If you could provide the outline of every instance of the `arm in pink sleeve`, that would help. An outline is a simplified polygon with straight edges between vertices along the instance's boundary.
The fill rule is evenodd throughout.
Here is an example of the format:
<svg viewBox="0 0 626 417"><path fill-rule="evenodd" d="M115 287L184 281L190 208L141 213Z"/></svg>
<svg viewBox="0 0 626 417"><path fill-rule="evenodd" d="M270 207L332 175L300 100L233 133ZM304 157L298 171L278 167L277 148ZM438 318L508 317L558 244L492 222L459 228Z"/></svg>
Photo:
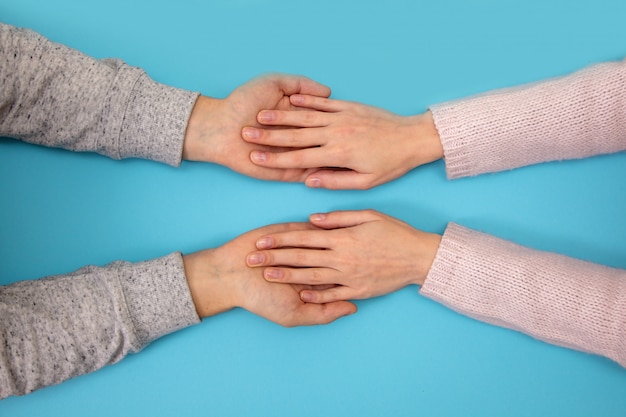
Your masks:
<svg viewBox="0 0 626 417"><path fill-rule="evenodd" d="M626 61L596 65L566 77L521 87L501 90L462 100L430 106L443 145L447 172L450 179L509 169L547 161L583 158L595 155L619 152L626 149Z"/></svg>
<svg viewBox="0 0 626 417"><path fill-rule="evenodd" d="M546 342L608 357L626 368L626 271L590 263L555 254L530 249L450 223L445 233L439 249L425 283L420 290L421 294L445 305L465 315L493 324L521 331Z"/></svg>

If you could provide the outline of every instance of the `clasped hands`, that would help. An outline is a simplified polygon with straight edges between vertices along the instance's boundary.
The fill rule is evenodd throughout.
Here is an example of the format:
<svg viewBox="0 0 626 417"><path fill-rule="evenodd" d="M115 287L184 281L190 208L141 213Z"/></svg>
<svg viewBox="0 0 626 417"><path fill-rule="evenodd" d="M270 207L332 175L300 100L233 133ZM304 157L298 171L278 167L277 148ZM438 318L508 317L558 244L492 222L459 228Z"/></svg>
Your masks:
<svg viewBox="0 0 626 417"><path fill-rule="evenodd" d="M236 89L225 100L199 97L189 120L183 147L183 159L218 163L244 174L260 179L304 182L308 187L336 189L367 189L395 179L416 167L442 158L443 150L430 113L404 117L362 104L329 99L330 89L305 77L274 75L253 80ZM395 291L409 284L422 284L434 259L441 239L439 235L420 231L399 220L371 210L312 214L308 223L291 223L268 226L247 233L218 248L205 250L184 256L184 267L194 303L200 317L207 317L239 306L284 326L306 325L327 323L356 311L356 306L347 300L369 298Z"/></svg>

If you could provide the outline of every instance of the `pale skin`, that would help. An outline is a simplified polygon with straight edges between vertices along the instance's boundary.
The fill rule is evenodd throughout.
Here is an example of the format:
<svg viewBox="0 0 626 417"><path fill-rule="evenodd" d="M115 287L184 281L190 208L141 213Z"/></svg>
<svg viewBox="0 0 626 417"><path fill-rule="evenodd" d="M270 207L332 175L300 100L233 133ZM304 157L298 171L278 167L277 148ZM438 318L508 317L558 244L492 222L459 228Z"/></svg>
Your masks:
<svg viewBox="0 0 626 417"><path fill-rule="evenodd" d="M281 148L279 153L271 148L258 148L250 153L250 160L259 167L290 170L298 169L306 171L304 182L309 187L335 189L368 189L398 178L414 168L443 158L443 149L432 116L429 112L412 116L400 116L382 109L357 103L304 94L293 94L289 99L291 104L301 111L274 109L267 109L258 113L257 122L265 127L251 125L244 128L241 133L243 139L251 144ZM293 128L274 130L273 126L289 126ZM285 148L292 148L285 152Z"/></svg>
<svg viewBox="0 0 626 417"><path fill-rule="evenodd" d="M342 188L369 188L397 178L415 167L442 158L443 151L430 113L406 117L361 104L327 99L330 89L303 77L273 75L253 80L237 89L224 100L200 97L191 115L184 143L183 158L221 164L241 173L261 179L305 182L309 187ZM184 256L187 277L199 317L207 317L239 306L283 325L326 323L356 310L353 304L335 304L341 301L379 296L412 284L422 284L435 256L441 236L419 231L398 220L374 211L355 211L313 215L307 227L302 224L275 225L246 234L219 248ZM254 234L256 238L245 251L244 246Z"/></svg>
<svg viewBox="0 0 626 417"><path fill-rule="evenodd" d="M381 109L361 104L302 94L290 96L290 103L301 111L268 109L258 113L257 122L265 127L247 126L242 131L242 136L248 143L280 148L280 153L269 149L257 149L250 153L250 160L260 166L278 169L298 169L309 170L304 180L306 185L313 188L344 189L368 189L396 179L414 168L443 158L443 148L430 111L412 116L400 116ZM257 241L257 251L248 255L246 262L250 267L263 267L265 280L275 282L333 286L325 289L303 289L300 294L302 300L315 303L374 297L392 292L411 284L423 285L441 240L440 235L419 231L407 224L378 212L367 210L311 215L310 222L322 230L295 231L264 236ZM275 126L291 126L280 130L270 129Z"/></svg>
<svg viewBox="0 0 626 417"><path fill-rule="evenodd" d="M284 326L324 324L346 315L356 312L356 305L345 301L325 304L305 303L299 296L300 291L307 289L323 289L327 288L296 284L271 283L264 279L261 270L248 268L245 263L246 254L255 249L255 241L263 234L315 229L305 222L270 226L252 231L240 236L218 248L205 250L183 256L186 277L197 313L202 319L239 307ZM291 104L289 96L293 94L310 94L325 97L330 96L330 89L305 77L282 75L268 75L253 80L237 88L225 100L203 96L199 97L191 113L183 144L183 159L221 164L243 174L260 179L284 181L303 181L312 170L299 168L289 169L259 166L252 163L248 156L254 150L262 149L280 153L280 148L261 147L241 140L241 131L244 126L262 126L256 122L257 115L261 109L273 109L283 111L297 111L297 107Z"/></svg>
<svg viewBox="0 0 626 417"><path fill-rule="evenodd" d="M270 150L278 154L282 149L278 147L271 148L248 143L241 140L241 131L246 126L262 127L256 122L257 114L263 109L270 109L278 111L295 111L300 109L291 103L289 97L293 94L304 94L325 97L330 96L330 89L305 77L275 74L256 78L235 89L227 98L222 99L200 96L193 109L187 127L183 147L183 159L195 161L210 162L223 165L235 171L258 179L297 182L302 182L311 171L305 168L279 168L253 164L249 157L250 153L255 150Z"/></svg>
<svg viewBox="0 0 626 417"><path fill-rule="evenodd" d="M300 292L301 300L311 303L328 303L342 300L370 298L393 292L411 284L423 285L437 252L441 239L439 234L422 232L399 220L372 210L346 211L310 215L310 221L317 229L292 230L265 234L256 241L256 250L247 255L246 262L248 266L263 269L263 276L268 282L323 286L319 288L303 288Z"/></svg>
<svg viewBox="0 0 626 417"><path fill-rule="evenodd" d="M264 279L262 270L249 268L245 262L246 254L255 249L255 244L262 236L316 229L309 223L290 223L264 227L244 234L218 248L205 250L183 256L184 268L194 304L199 317L205 318L239 307L286 327L301 325L326 324L339 318L356 312L356 305L346 301L331 302L321 304L304 302L299 295L301 291L311 289L325 289L329 286L316 287L307 285L270 282Z"/></svg>

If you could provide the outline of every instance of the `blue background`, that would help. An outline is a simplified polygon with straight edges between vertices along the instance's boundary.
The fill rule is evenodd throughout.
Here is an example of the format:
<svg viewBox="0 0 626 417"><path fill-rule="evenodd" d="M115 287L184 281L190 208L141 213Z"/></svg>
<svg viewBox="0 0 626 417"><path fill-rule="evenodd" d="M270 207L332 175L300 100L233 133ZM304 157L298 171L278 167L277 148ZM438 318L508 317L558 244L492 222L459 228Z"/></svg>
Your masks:
<svg viewBox="0 0 626 417"><path fill-rule="evenodd" d="M161 339L118 364L27 396L0 401L0 416L103 416L120 415L319 416L419 415L534 416L541 415L626 416L626 371L609 360L541 343L519 333L483 324L459 315L418 295L415 286L385 297L359 302L359 313L326 326L286 329L237 309ZM300 2L281 0L167 1L0 0L1 21L30 28L96 57L118 57L144 68L155 80L220 98L255 75L272 71L304 74L333 87L333 97L370 103L406 115L424 111L428 104L569 73L595 62L626 57L626 3L621 0L533 0L367 1L323 0ZM251 228L282 221L305 220L308 213L341 209L375 208L429 231L442 232L449 220L533 247L626 269L626 154L540 165L476 178L447 181L442 161L414 170L401 179L369 191L333 192L247 178L220 166L186 162L178 169L142 160L113 161L94 154L78 154L1 139L0 144L0 283L69 272L87 264L102 265L117 259L136 261L161 256L176 250L187 252L220 245Z"/></svg>

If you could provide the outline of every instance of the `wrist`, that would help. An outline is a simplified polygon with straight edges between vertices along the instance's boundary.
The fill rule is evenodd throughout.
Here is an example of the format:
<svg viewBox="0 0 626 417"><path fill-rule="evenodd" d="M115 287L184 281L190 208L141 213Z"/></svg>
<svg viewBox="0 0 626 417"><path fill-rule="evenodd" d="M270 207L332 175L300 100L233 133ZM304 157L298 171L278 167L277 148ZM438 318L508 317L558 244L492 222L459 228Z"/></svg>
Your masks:
<svg viewBox="0 0 626 417"><path fill-rule="evenodd" d="M411 131L413 145L411 149L412 161L414 161L414 168L421 165L436 161L444 157L443 148L440 137L435 125L434 120L430 111L413 116L409 116L411 122L412 132Z"/></svg>
<svg viewBox="0 0 626 417"><path fill-rule="evenodd" d="M222 100L204 96L199 96L193 108L188 121L184 139L182 156L184 160L216 162L219 158L217 146L210 146L217 143L216 137L220 132L219 116L216 115Z"/></svg>
<svg viewBox="0 0 626 417"><path fill-rule="evenodd" d="M183 256L183 261L187 282L197 314L201 318L209 317L230 310L236 306L234 289L226 279L220 273L215 259L219 259L218 249L209 249Z"/></svg>
<svg viewBox="0 0 626 417"><path fill-rule="evenodd" d="M420 253L418 257L417 268L417 272L412 283L421 286L423 285L428 275L433 264L442 239L441 235L433 233L420 232L421 236L419 238Z"/></svg>

